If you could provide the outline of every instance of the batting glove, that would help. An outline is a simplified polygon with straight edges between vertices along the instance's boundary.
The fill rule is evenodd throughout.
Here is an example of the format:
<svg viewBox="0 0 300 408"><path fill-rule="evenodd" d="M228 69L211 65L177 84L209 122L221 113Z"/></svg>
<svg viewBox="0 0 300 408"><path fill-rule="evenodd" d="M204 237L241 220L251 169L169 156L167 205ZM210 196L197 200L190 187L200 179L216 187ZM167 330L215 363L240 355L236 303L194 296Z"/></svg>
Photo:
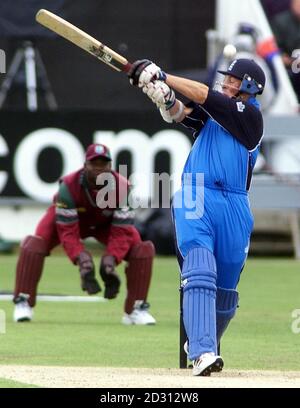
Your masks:
<svg viewBox="0 0 300 408"><path fill-rule="evenodd" d="M131 84L132 85L142 87L146 85L153 80L161 80L165 81L166 75L158 66L151 61L147 59L138 60L133 63L127 75Z"/></svg>
<svg viewBox="0 0 300 408"><path fill-rule="evenodd" d="M155 63L151 63L144 67L140 74L138 82L138 86L141 88L148 85L149 83L157 80L165 82L166 78L166 73L162 71L160 67L158 67Z"/></svg>
<svg viewBox="0 0 300 408"><path fill-rule="evenodd" d="M175 92L165 83L161 81L154 81L156 82L151 82L146 86L143 87L143 91L156 105L159 109L163 107L166 111L167 110L171 109L174 105L176 101L176 99Z"/></svg>
<svg viewBox="0 0 300 408"><path fill-rule="evenodd" d="M128 77L131 85L138 86L139 82L139 79L141 72L149 65L153 63L151 61L147 59L142 59L144 60L138 60L133 63L130 69L127 74Z"/></svg>

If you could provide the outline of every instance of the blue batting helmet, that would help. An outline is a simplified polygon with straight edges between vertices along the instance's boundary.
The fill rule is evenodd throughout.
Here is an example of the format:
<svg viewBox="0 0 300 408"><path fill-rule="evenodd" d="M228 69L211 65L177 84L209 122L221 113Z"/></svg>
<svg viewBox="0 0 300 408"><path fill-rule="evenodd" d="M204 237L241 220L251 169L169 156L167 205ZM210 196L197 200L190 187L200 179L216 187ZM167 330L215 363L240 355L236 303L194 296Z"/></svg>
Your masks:
<svg viewBox="0 0 300 408"><path fill-rule="evenodd" d="M237 59L232 62L226 71L217 71L224 75L229 75L239 79L242 81L240 91L251 95L262 94L265 84L266 80L265 75L263 71L259 65L253 60L249 59L241 58L242 59Z"/></svg>

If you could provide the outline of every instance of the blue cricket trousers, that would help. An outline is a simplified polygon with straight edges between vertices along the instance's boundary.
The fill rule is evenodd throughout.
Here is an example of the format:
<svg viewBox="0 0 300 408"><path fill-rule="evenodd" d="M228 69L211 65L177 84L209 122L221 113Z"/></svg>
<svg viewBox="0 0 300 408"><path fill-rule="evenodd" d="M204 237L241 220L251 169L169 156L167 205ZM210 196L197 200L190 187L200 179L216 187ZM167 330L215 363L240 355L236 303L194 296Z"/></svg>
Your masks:
<svg viewBox="0 0 300 408"><path fill-rule="evenodd" d="M173 201L172 210L176 236L177 249L181 258L184 259L187 254L192 248L199 247L204 247L211 251L215 257L217 268L217 287L228 289L235 289L239 281L240 275L248 254L251 233L253 228L253 217L250 210L248 197L247 193L227 191L219 189L215 189L206 187L185 186L175 193Z"/></svg>

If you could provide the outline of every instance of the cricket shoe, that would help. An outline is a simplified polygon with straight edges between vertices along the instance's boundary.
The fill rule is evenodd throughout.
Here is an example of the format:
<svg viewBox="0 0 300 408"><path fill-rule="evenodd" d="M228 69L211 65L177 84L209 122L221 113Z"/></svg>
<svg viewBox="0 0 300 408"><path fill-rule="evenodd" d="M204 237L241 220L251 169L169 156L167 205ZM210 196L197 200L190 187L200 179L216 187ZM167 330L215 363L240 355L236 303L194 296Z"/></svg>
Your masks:
<svg viewBox="0 0 300 408"><path fill-rule="evenodd" d="M156 321L152 315L150 314L148 310L150 305L147 303L143 301L136 301L132 313L130 314L125 313L123 317L122 318L122 323L125 325L155 325Z"/></svg>
<svg viewBox="0 0 300 408"><path fill-rule="evenodd" d="M14 300L15 306L13 317L14 321L17 322L22 322L31 321L33 316L33 310L30 306L28 302L29 295L23 294L22 293Z"/></svg>
<svg viewBox="0 0 300 408"><path fill-rule="evenodd" d="M219 356L212 352L202 354L199 358L193 360L193 370L192 374L195 376L210 376L212 372L221 372L224 364L223 359Z"/></svg>

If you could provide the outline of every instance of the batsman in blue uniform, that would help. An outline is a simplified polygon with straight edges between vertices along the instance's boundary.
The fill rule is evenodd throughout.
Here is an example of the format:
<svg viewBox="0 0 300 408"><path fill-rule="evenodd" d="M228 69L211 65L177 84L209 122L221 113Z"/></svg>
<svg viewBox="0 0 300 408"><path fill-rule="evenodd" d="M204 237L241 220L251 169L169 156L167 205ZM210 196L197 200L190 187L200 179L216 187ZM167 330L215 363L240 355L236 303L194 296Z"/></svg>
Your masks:
<svg viewBox="0 0 300 408"><path fill-rule="evenodd" d="M185 347L189 357L193 362L193 376L206 376L213 372L221 371L223 367L223 358L217 353L221 337L235 313L238 303L237 285L247 257L251 232L253 228L253 217L250 209L248 195L252 173L257 157L263 133L263 121L256 95L262 94L265 84L265 75L257 63L249 59L233 60L226 71L221 72L224 76L224 81L220 85L220 91L209 89L205 84L167 74L149 60L136 61L129 72L130 82L140 87L157 106L164 120L168 122L180 122L194 132L195 141L186 162L182 176L182 188L174 195L173 206L173 213L183 294L183 320L188 339ZM191 101L185 105L175 97L174 89Z"/></svg>

